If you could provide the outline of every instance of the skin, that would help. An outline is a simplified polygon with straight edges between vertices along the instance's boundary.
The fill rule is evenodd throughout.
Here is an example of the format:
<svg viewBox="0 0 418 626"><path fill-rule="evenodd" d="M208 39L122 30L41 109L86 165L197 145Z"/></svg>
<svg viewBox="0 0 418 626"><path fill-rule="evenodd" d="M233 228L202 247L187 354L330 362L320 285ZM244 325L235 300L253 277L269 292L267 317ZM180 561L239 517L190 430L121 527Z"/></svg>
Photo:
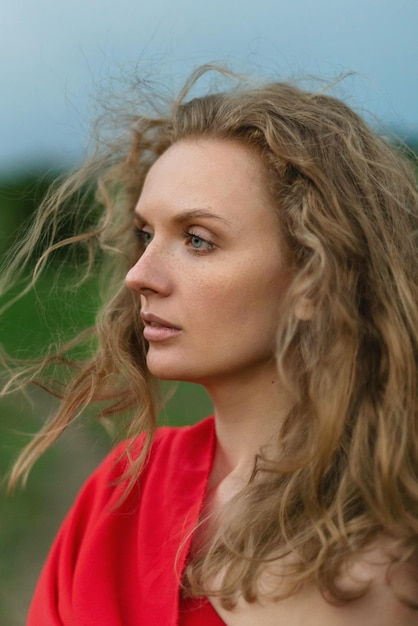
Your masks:
<svg viewBox="0 0 418 626"><path fill-rule="evenodd" d="M153 313L181 328L181 334L168 341L150 342L147 360L150 370L159 378L188 380L212 386L219 380L251 378L261 369L273 377L275 368L272 360L278 308L289 279L278 236L278 222L271 205L262 192L263 178L261 169L254 155L245 148L230 143L206 142L175 144L159 159L148 174L136 211L138 225L147 244L146 251L127 275L127 286L141 293L142 311ZM205 216L195 216L196 210L205 211Z"/></svg>
<svg viewBox="0 0 418 626"><path fill-rule="evenodd" d="M146 244L145 252L127 274L126 285L141 298L141 312L145 320L145 336L149 342L147 364L151 372L159 378L195 382L205 386L213 400L217 440L217 445L204 508L207 513L217 510L245 484L253 466L254 456L276 433L289 401L278 379L274 358L275 335L280 307L292 276L286 261L288 253L281 234L276 209L266 191L266 175L258 156L242 144L219 139L203 139L198 141L182 141L169 148L150 169L136 208L136 226L139 236ZM216 597L210 601L228 626L272 626L277 624L317 626L363 624L370 626L407 626L418 623L417 614L406 609L394 596L385 579L387 563L382 546L376 546L372 561L361 554L347 575L345 584L353 585L352 576L371 583L370 591L366 596L343 607L335 607L324 600L318 590L313 586L286 600L276 603L267 600L249 605L241 599L233 611L225 611ZM268 589L271 572L266 572L263 583ZM305 319L296 309L295 315Z"/></svg>
<svg viewBox="0 0 418 626"><path fill-rule="evenodd" d="M126 276L127 287L140 294L142 314L155 314L180 328L181 332L165 341L150 342L146 360L149 368L156 377L201 383L206 387L214 403L219 446L211 483L221 482L225 474L232 474L232 483L243 482L242 467L252 466L255 453L277 427L284 403L273 358L278 311L290 279L276 212L265 191L265 173L256 154L240 144L216 139L177 143L162 155L149 171L136 210L136 225L147 244L145 252ZM205 211L205 217L189 216L195 210Z"/></svg>

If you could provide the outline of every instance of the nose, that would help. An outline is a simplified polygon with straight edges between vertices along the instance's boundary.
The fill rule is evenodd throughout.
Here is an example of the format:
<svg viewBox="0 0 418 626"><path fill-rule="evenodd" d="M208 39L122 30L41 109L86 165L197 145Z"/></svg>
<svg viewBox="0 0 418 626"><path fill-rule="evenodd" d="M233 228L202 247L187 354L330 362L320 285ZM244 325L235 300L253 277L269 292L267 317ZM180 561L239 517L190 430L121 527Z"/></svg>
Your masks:
<svg viewBox="0 0 418 626"><path fill-rule="evenodd" d="M164 255L152 241L128 272L125 279L126 286L132 291L145 296L153 294L158 294L165 296L169 294L171 287L171 279L169 273L169 264Z"/></svg>

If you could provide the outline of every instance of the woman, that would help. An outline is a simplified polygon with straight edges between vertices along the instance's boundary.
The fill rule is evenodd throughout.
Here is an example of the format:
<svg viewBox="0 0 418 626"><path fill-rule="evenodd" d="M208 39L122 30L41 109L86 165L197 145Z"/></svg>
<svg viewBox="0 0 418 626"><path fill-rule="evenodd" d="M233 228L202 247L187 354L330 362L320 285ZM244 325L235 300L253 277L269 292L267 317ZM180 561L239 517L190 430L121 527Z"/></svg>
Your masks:
<svg viewBox="0 0 418 626"><path fill-rule="evenodd" d="M187 89L165 114L139 114L131 120L131 140L89 164L42 207L34 235L59 218L60 207L87 180L95 180L102 216L97 226L56 246L73 243L99 245L111 262L102 270L110 293L91 335L78 340L96 342L92 356L76 362L66 355L75 342L45 360L45 367L71 364L71 381L58 380L63 399L57 416L24 451L12 475L13 485L86 405L99 404L102 415L129 414L130 428L127 438L90 478L61 528L39 582L29 615L29 626L168 624L241 626L355 624L406 626L417 623L418 474L417 365L418 361L417 260L418 193L411 169L343 103L323 93L309 93L282 82L253 87L243 86L186 101ZM214 416L192 427L155 429L155 379L190 381L205 386L214 402ZM21 262L36 237L32 237L14 264ZM52 242L38 265L39 269L55 247Z"/></svg>

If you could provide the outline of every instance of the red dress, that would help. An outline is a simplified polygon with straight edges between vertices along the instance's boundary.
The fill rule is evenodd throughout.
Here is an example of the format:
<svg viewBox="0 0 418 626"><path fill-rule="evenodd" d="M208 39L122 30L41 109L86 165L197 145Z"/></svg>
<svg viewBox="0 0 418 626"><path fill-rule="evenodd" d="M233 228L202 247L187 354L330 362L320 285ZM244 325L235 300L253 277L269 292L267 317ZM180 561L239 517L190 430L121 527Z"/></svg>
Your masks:
<svg viewBox="0 0 418 626"><path fill-rule="evenodd" d="M179 584L190 545L190 532L198 521L212 464L215 439L214 423L211 417L194 426L158 429L149 459L136 486L122 505L116 506L124 486L115 483L126 467L126 460L118 461L123 450L120 446L108 456L86 483L58 533L38 583L29 612L28 626L219 626L225 625L208 601L190 601L180 605Z"/></svg>

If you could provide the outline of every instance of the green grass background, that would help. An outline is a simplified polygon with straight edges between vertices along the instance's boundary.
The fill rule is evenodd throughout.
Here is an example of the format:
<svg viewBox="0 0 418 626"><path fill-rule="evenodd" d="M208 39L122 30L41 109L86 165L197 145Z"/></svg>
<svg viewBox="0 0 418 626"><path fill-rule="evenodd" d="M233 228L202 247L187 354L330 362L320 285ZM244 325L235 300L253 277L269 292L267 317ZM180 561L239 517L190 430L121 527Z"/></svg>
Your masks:
<svg viewBox="0 0 418 626"><path fill-rule="evenodd" d="M3 481L0 497L0 625L5 626L24 626L33 589L53 538L64 516L84 480L111 448L111 441L104 429L97 421L88 421L70 429L38 462L32 472L25 489L19 489L11 495L6 494L4 479L19 451L39 428L54 408L54 401L46 393L32 388L26 396L10 396L0 402L0 471ZM68 283L64 274L59 278L52 273L42 279L35 293L26 296L11 308L0 322L0 341L12 353L27 357L40 354L51 341L61 341L73 331L93 322L96 306L96 291L94 282L85 285L76 292L66 291L60 286ZM181 384L164 411L163 420L171 424L193 423L211 412L210 402L201 387Z"/></svg>

